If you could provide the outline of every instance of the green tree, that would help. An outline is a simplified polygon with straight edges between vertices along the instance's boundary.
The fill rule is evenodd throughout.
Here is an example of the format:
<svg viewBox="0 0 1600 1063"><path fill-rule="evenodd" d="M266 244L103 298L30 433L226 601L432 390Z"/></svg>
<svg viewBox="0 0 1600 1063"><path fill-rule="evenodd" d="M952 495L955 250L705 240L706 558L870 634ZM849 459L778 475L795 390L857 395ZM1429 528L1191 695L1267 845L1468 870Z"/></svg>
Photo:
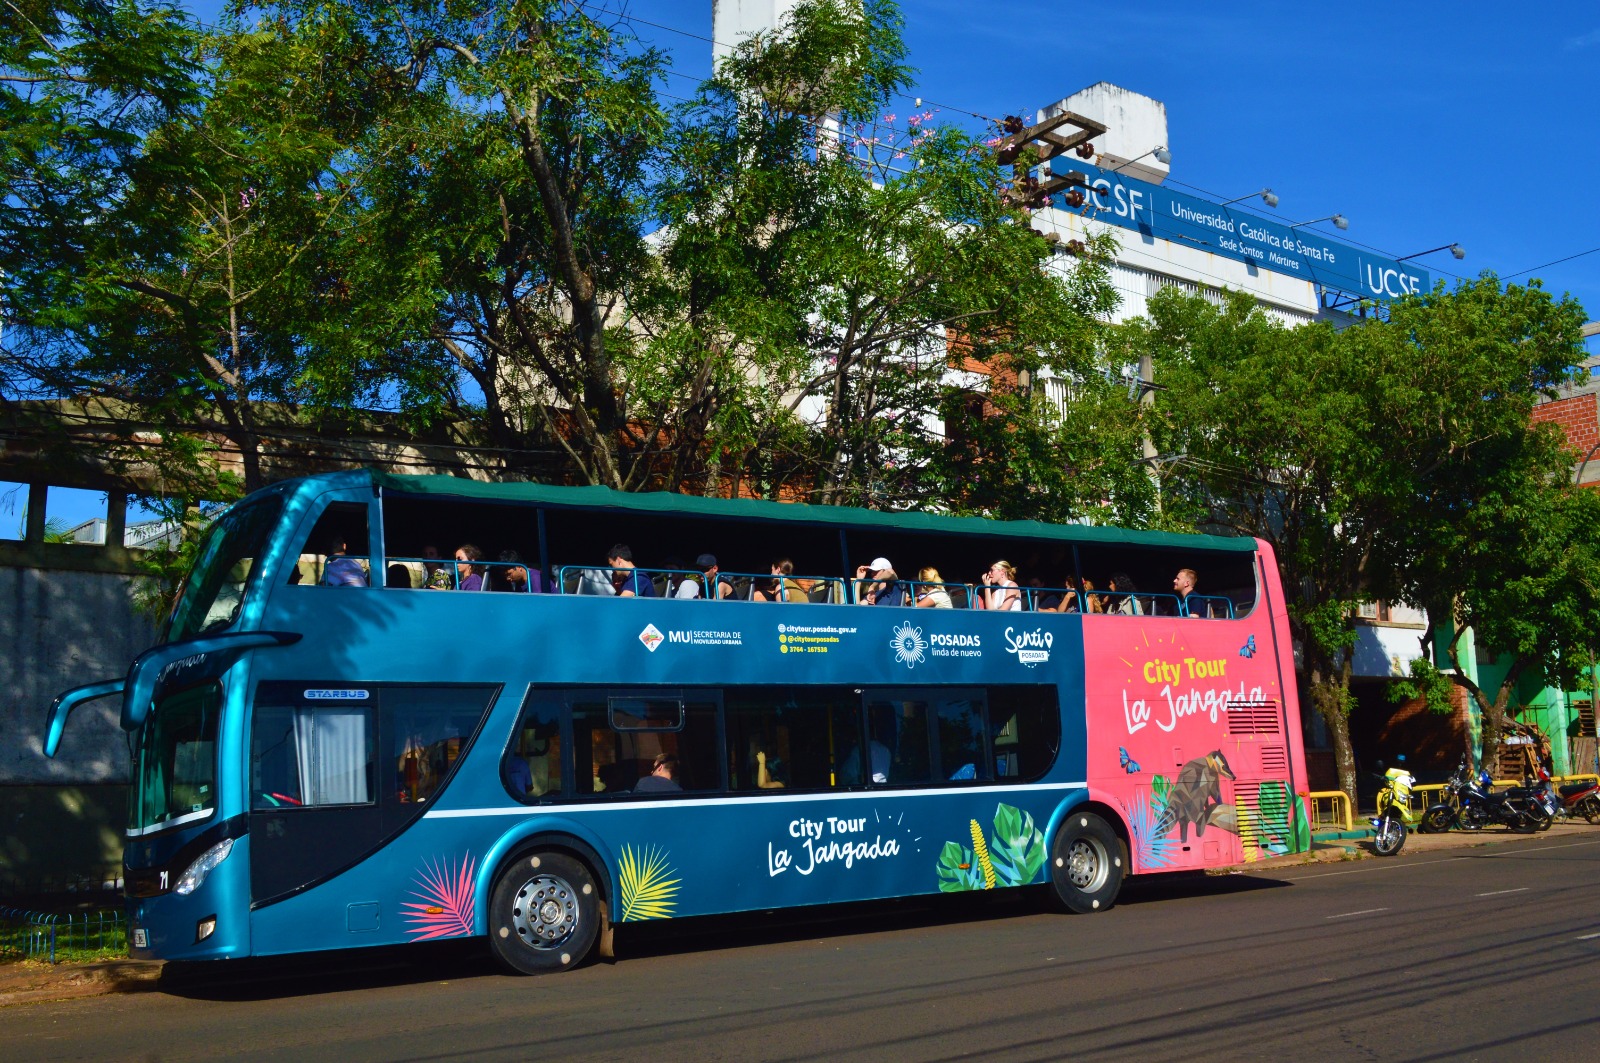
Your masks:
<svg viewBox="0 0 1600 1063"><path fill-rule="evenodd" d="M1365 371L1330 326L1287 328L1272 320L1246 294L1232 293L1219 305L1168 288L1151 300L1149 319L1126 325L1120 339L1129 362L1150 354L1165 390L1158 399L1151 435L1164 458L1160 471L1163 506L1192 514L1204 527L1259 537L1272 545L1290 605L1291 628L1303 651L1307 699L1326 722L1333 744L1341 789L1354 795L1355 771L1349 736L1352 620L1357 604L1372 595L1374 539L1381 529L1381 470L1384 435L1367 399Z"/></svg>
<svg viewBox="0 0 1600 1063"><path fill-rule="evenodd" d="M1473 555L1465 549L1482 535L1468 520L1515 513L1516 507L1492 502L1508 476L1551 475L1551 450L1544 435L1528 426L1532 405L1583 356L1576 339L1581 310L1533 288L1505 288L1487 278L1395 304L1387 315L1337 331L1326 323L1290 329L1275 325L1243 295L1230 296L1219 308L1200 298L1164 294L1152 301L1151 318L1126 329L1127 356L1151 353L1166 391L1158 404L1156 440L1164 455L1164 502L1175 496L1201 515L1202 523L1260 537L1273 545L1290 604L1291 625L1303 651L1307 698L1330 728L1342 789L1354 793L1354 760L1349 741L1352 620L1358 603L1378 598L1427 604L1452 601Z"/></svg>
<svg viewBox="0 0 1600 1063"><path fill-rule="evenodd" d="M6 327L0 366L0 393L12 398L54 392L53 382L39 378L38 363L71 356L72 330L85 324L81 276L94 259L97 233L111 224L149 131L196 106L203 93L197 29L176 5L135 0L5 0L0 5L0 186L0 258Z"/></svg>
<svg viewBox="0 0 1600 1063"><path fill-rule="evenodd" d="M1475 500L1472 509L1435 549L1450 551L1457 571L1433 592L1448 595L1430 616L1434 637L1451 666L1441 678L1467 691L1483 721L1478 751L1481 764L1498 765L1502 741L1518 709L1518 689L1530 679L1542 686L1571 689L1586 675L1600 624L1600 496L1559 479L1511 474ZM1464 647L1469 630L1474 647L1507 666L1497 686L1485 687L1475 680Z"/></svg>
<svg viewBox="0 0 1600 1063"><path fill-rule="evenodd" d="M1107 463L1101 456L1122 441L1111 434L1073 433L1027 384L1044 369L1098 383L1098 319L1116 305L1101 243L1079 258L1063 257L1008 200L1007 181L991 150L922 112L894 115L893 101L908 82L898 9L891 3L818 2L798 5L785 27L742 44L677 119L661 193L664 278L684 312L671 340L705 353L704 365L759 384L753 389L707 388L706 418L718 425L710 473L736 476L760 493L875 506L929 505L1030 516L1075 514L1108 494L1091 469L1131 467L1131 456Z"/></svg>
<svg viewBox="0 0 1600 1063"><path fill-rule="evenodd" d="M1580 334L1586 314L1569 296L1556 300L1537 285L1503 287L1487 274L1478 281L1395 304L1379 340L1427 360L1431 380L1412 379L1389 391L1402 446L1415 456L1394 487L1411 503L1400 509L1382 542L1385 566L1400 573L1399 594L1429 609L1433 643L1452 666L1448 677L1470 695L1482 718L1481 758L1494 765L1520 683L1529 679L1559 687L1570 686L1588 661L1600 619L1595 598L1600 581L1600 498L1569 483L1574 455L1554 425L1529 423L1534 403L1572 375L1585 354ZM1461 653L1467 629L1478 647L1509 665L1497 689L1487 691L1474 682Z"/></svg>

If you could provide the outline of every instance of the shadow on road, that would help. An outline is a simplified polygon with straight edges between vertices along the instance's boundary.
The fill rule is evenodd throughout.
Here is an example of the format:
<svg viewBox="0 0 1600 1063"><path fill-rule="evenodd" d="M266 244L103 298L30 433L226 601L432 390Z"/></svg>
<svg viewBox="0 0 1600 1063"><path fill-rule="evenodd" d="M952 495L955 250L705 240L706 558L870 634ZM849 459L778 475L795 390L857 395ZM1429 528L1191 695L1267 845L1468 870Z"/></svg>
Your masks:
<svg viewBox="0 0 1600 1063"><path fill-rule="evenodd" d="M1059 913L1046 886L1036 886L987 894L966 893L682 919L625 925L616 929L615 951L619 962L658 956L761 947L822 937L833 938L1028 918L1080 918ZM157 989L184 998L221 1001L268 1000L434 982L510 977L489 955L483 938L200 964L167 963ZM1126 883L1117 905L1132 907L1156 901L1222 896L1284 887L1290 884L1257 875L1207 875L1200 873L1141 877Z"/></svg>
<svg viewBox="0 0 1600 1063"><path fill-rule="evenodd" d="M493 961L482 938L466 940L315 953L284 957L255 958L207 963L166 963L157 987L160 992L191 999L225 1001L263 1000L396 986L500 976L503 970Z"/></svg>
<svg viewBox="0 0 1600 1063"><path fill-rule="evenodd" d="M1224 896L1290 887L1292 883L1272 878L1260 873L1208 874L1204 872L1176 872L1171 873L1134 877L1125 884L1117 902L1118 906L1134 906L1146 903L1198 897Z"/></svg>

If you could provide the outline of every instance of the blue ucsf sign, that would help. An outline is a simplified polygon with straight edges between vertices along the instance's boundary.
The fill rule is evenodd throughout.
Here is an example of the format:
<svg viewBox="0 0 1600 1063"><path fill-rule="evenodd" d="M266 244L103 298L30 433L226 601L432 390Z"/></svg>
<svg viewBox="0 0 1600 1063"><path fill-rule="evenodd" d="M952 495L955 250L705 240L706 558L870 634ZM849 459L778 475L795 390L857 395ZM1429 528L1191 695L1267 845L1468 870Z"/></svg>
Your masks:
<svg viewBox="0 0 1600 1063"><path fill-rule="evenodd" d="M1176 240L1197 245L1214 253L1344 292L1384 301L1427 291L1432 285L1427 271L1333 241L1316 233L1290 227L1231 207L1220 205L1070 159L1051 159L1052 170L1059 176L1076 169L1088 177L1083 216L1137 231L1146 237Z"/></svg>

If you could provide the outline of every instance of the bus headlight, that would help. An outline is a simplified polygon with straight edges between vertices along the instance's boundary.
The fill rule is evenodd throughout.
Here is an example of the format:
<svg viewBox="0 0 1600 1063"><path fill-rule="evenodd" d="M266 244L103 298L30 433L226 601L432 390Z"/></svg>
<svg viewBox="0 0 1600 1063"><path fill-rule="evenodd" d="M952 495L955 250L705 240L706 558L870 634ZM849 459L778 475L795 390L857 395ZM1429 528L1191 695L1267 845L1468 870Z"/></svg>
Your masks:
<svg viewBox="0 0 1600 1063"><path fill-rule="evenodd" d="M233 845L233 839L226 839L210 848L191 864L182 874L173 888L174 892L181 895L191 894L202 884L209 872L227 858Z"/></svg>

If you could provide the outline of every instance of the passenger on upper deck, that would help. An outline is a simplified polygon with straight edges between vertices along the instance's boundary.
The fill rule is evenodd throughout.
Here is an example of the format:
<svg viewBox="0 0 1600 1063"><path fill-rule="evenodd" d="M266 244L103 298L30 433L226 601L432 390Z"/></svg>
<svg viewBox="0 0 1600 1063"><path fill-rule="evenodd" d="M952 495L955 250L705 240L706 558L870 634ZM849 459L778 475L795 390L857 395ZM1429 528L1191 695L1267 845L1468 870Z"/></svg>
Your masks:
<svg viewBox="0 0 1600 1063"><path fill-rule="evenodd" d="M1109 587L1117 595L1112 598L1106 612L1124 615L1143 615L1144 610L1134 595L1138 589L1126 573L1118 572L1111 575Z"/></svg>
<svg viewBox="0 0 1600 1063"><path fill-rule="evenodd" d="M953 608L953 603L946 588L942 585L944 581L938 570L930 565L919 570L916 591L916 606L920 608L937 608L948 609Z"/></svg>
<svg viewBox="0 0 1600 1063"><path fill-rule="evenodd" d="M329 537L327 543L326 559L321 584L329 586L342 586L365 587L369 586L367 573L357 559L345 556L347 545L346 537L336 534Z"/></svg>
<svg viewBox="0 0 1600 1063"><path fill-rule="evenodd" d="M687 572L685 562L679 557L673 554L665 560L664 565L668 572L664 598L693 599L700 596L700 578Z"/></svg>
<svg viewBox="0 0 1600 1063"><path fill-rule="evenodd" d="M656 597L653 582L635 568L631 548L625 544L617 543L608 551L607 564L613 569L612 580L619 597Z"/></svg>
<svg viewBox="0 0 1600 1063"><path fill-rule="evenodd" d="M1004 611L1020 611L1022 607L1022 596L1015 581L1016 568L1007 561L997 560L979 580L982 587L977 596L981 608Z"/></svg>
<svg viewBox="0 0 1600 1063"><path fill-rule="evenodd" d="M903 606L907 604L907 592L889 560L879 556L868 565L858 566L856 573L858 602L872 605Z"/></svg>
<svg viewBox="0 0 1600 1063"><path fill-rule="evenodd" d="M474 565L483 559L483 552L473 544L463 544L455 550L456 568L459 575L459 584L458 589L466 591L478 591L484 589L484 577L476 569L482 566Z"/></svg>
<svg viewBox="0 0 1600 1063"><path fill-rule="evenodd" d="M774 578L753 591L753 600L761 601L809 602L809 596L791 576L793 572L793 565L791 560L785 557L771 563L770 572Z"/></svg>
<svg viewBox="0 0 1600 1063"><path fill-rule="evenodd" d="M1059 591L1052 588L1046 588L1042 579L1038 577L1032 577L1028 581L1030 603L1032 609L1036 611L1043 611L1060 612L1064 603L1064 595Z"/></svg>
<svg viewBox="0 0 1600 1063"><path fill-rule="evenodd" d="M1173 581L1173 588L1178 598L1178 615L1189 616L1207 616L1206 605L1202 602L1191 603L1190 598L1194 594L1197 583L1197 574L1194 569L1184 568L1179 570Z"/></svg>
<svg viewBox="0 0 1600 1063"><path fill-rule="evenodd" d="M726 599L731 595L731 588L726 581L719 576L720 569L717 557L710 553L703 553L696 558L696 566L703 574L703 583L700 589L701 596L714 599Z"/></svg>
<svg viewBox="0 0 1600 1063"><path fill-rule="evenodd" d="M452 590L455 586L455 581L451 572L440 560L441 554L437 546L430 544L424 546L422 553L425 574L424 587L430 589Z"/></svg>
<svg viewBox="0 0 1600 1063"><path fill-rule="evenodd" d="M498 556L501 567L491 574L495 581L491 589L528 593L543 593L543 573L529 568L516 550L504 550Z"/></svg>

